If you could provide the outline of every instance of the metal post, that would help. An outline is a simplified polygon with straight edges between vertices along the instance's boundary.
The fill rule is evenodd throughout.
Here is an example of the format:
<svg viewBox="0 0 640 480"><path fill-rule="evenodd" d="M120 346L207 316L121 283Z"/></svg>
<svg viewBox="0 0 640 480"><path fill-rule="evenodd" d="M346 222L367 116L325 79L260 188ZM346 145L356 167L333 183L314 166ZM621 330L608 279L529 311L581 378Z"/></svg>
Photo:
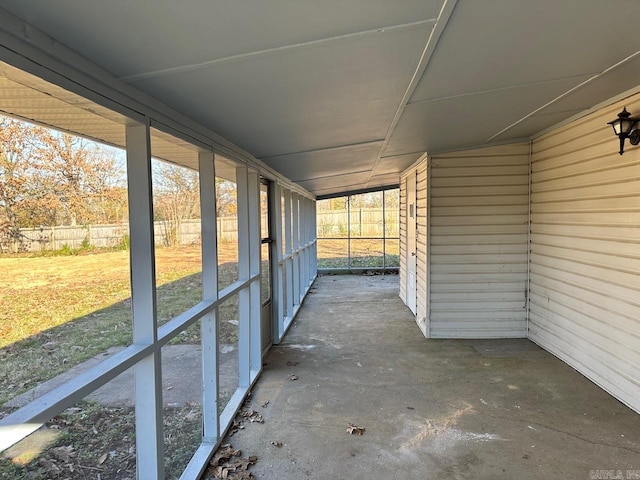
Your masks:
<svg viewBox="0 0 640 480"><path fill-rule="evenodd" d="M137 345L155 345L157 341L157 331L154 234L151 171L150 129L148 123L127 125L126 133L130 240L130 258L133 322L133 342ZM135 411L136 433L137 474L138 479L164 479L161 355L160 346L156 347L151 354L135 365Z"/></svg>
<svg viewBox="0 0 640 480"><path fill-rule="evenodd" d="M247 178L247 190L249 229L248 233L249 245L249 264L252 281L249 288L250 293L249 306L250 314L249 329L249 358L250 382L254 379L260 371L262 364L261 333L261 288L262 284L261 275L261 221L260 198L260 179L258 173L254 171L248 171Z"/></svg>
<svg viewBox="0 0 640 480"><path fill-rule="evenodd" d="M275 182L273 190L274 194L271 197L271 202L270 209L273 213L273 229L272 236L275 242L275 256L273 280L273 295L274 307L273 311L275 316L273 320L273 336L272 340L274 344L278 344L284 334L284 325L285 309L284 296L283 292L286 287L284 283L284 269L286 268L283 261L283 255L284 239L282 233L283 226L282 221L283 212L282 209L282 190L280 185Z"/></svg>
<svg viewBox="0 0 640 480"><path fill-rule="evenodd" d="M286 293L287 316L290 321L293 315L293 269L292 246L292 233L291 229L292 221L291 192L287 189L284 190L285 206L285 254L286 258L285 262L286 268L285 270L286 274L286 286L285 295Z"/></svg>
<svg viewBox="0 0 640 480"><path fill-rule="evenodd" d="M215 165L213 152L200 152L198 157L199 165L201 222L202 272L202 295L204 301L216 301L218 294L217 263L217 231L215 184ZM201 318L201 333L203 396L202 418L203 422L203 439L210 442L216 442L220 435L219 413L218 408L219 373L219 360L217 314L217 309Z"/></svg>
<svg viewBox="0 0 640 480"><path fill-rule="evenodd" d="M292 258L293 262L293 293L294 305L299 305L301 296L300 285L301 284L300 277L300 235L299 212L300 214L299 205L299 194L292 192L291 196L292 200L293 237L292 235L293 245L293 254Z"/></svg>
<svg viewBox="0 0 640 480"><path fill-rule="evenodd" d="M237 194L238 242L238 266L239 280L244 281L249 280L251 272L250 265L250 228L247 167L236 167ZM242 288L238 294L238 339L239 373L238 384L239 388L248 388L250 384L250 327L251 297L249 288Z"/></svg>
<svg viewBox="0 0 640 480"><path fill-rule="evenodd" d="M382 192L382 212L383 218L382 223L383 233L382 237L383 245L383 260L382 264L383 270L383 275L385 274L386 264L386 200L385 189Z"/></svg>
<svg viewBox="0 0 640 480"><path fill-rule="evenodd" d="M351 196L347 196L346 202L347 208L347 259L348 263L347 266L348 270L351 270Z"/></svg>

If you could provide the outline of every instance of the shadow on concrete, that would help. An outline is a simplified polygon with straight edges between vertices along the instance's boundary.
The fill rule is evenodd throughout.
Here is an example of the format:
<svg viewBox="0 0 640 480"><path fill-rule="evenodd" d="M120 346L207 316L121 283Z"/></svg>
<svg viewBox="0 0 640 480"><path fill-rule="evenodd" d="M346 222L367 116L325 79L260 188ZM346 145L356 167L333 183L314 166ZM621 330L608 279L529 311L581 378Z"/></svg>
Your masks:
<svg viewBox="0 0 640 480"><path fill-rule="evenodd" d="M412 315L398 297L398 276L320 276L283 342L268 353L263 373L252 393L249 407L262 413L266 423L259 425L249 424L229 440L246 455L256 455L260 460L251 470L257 478L298 479L359 478L392 479L507 479L592 478L593 470L640 471L640 416L555 357L526 339L498 340L425 340ZM348 433L349 424L364 428L362 436Z"/></svg>

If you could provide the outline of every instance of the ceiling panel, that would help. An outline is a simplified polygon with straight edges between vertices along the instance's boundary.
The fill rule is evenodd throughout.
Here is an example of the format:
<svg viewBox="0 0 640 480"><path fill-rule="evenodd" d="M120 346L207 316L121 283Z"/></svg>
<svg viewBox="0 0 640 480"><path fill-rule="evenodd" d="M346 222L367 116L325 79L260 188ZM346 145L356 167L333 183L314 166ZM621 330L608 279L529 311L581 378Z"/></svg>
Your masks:
<svg viewBox="0 0 640 480"><path fill-rule="evenodd" d="M637 51L639 46L636 29L640 10L640 3L636 0L617 0L611 3L598 0L563 1L551 0L520 1L506 0L492 0L488 2L473 0L459 0L453 15L439 41L435 52L412 98L413 102L424 100L590 74L599 73Z"/></svg>
<svg viewBox="0 0 640 480"><path fill-rule="evenodd" d="M245 2L234 0L134 0L87 1L69 0L1 0L0 6L8 10L86 57L95 61L116 76L125 76L210 61L214 59L306 42L363 31L436 18L443 0L405 0L401 7L387 0L278 0Z"/></svg>
<svg viewBox="0 0 640 480"><path fill-rule="evenodd" d="M390 174L376 175L372 176L369 180L366 187L367 189L374 188L382 187L390 185L395 185L399 184L399 174L389 173Z"/></svg>
<svg viewBox="0 0 640 480"><path fill-rule="evenodd" d="M355 170L362 171L371 169L383 142L380 141L359 145L280 156L261 159L271 167L282 172L287 172L287 177L294 181L300 181L320 177L333 176Z"/></svg>
<svg viewBox="0 0 640 480"><path fill-rule="evenodd" d="M302 187L314 192L318 195L345 192L364 188L369 177L369 171L363 171L329 177L320 178L299 182Z"/></svg>
<svg viewBox="0 0 640 480"><path fill-rule="evenodd" d="M422 25L365 37L246 59L216 67L137 81L133 84L216 131L260 158L330 147L355 144L383 139L404 92L428 29Z"/></svg>
<svg viewBox="0 0 640 480"><path fill-rule="evenodd" d="M414 153L409 154L385 157L382 158L375 164L372 175L377 175L391 173L399 174L418 160L422 156L422 152Z"/></svg>
<svg viewBox="0 0 640 480"><path fill-rule="evenodd" d="M555 114L565 112L579 111L588 109L599 103L609 99L613 93L621 93L633 88L637 87L640 82L640 54L632 60L617 68L612 70L577 90L567 95L553 104L543 109L541 113L548 114Z"/></svg>
<svg viewBox="0 0 640 480"><path fill-rule="evenodd" d="M467 146L474 146L483 144L502 130L579 83L589 77L579 77L570 79L490 91L477 94L451 97L440 100L412 103L408 105L384 153L386 156L400 154L408 150L435 152ZM518 139L508 131L505 136L512 139Z"/></svg>
<svg viewBox="0 0 640 480"><path fill-rule="evenodd" d="M582 109L550 113L539 113L525 119L521 122L513 127L503 134L498 136L495 140L500 141L509 138L519 137L526 138L532 135L532 132L537 133L542 131L550 126L558 123L583 111Z"/></svg>

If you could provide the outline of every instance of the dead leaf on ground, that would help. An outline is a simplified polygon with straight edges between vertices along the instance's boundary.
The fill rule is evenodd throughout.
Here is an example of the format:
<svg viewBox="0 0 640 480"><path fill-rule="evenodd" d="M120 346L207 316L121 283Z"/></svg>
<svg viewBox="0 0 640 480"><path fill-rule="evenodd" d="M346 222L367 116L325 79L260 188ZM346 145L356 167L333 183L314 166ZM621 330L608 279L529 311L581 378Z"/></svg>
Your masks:
<svg viewBox="0 0 640 480"><path fill-rule="evenodd" d="M50 451L55 457L61 461L66 462L70 461L71 457L75 455L74 447L70 445L66 446L62 446L53 448Z"/></svg>
<svg viewBox="0 0 640 480"><path fill-rule="evenodd" d="M240 416L252 423L256 422L259 423L264 423L264 419L262 415L258 412L252 409L242 409L239 413Z"/></svg>
<svg viewBox="0 0 640 480"><path fill-rule="evenodd" d="M238 421L234 419L228 433L229 436L233 436L238 430L243 429L244 429L244 424L242 421Z"/></svg>
<svg viewBox="0 0 640 480"><path fill-rule="evenodd" d="M365 432L365 428L357 426L349 422L346 432L353 435L361 435Z"/></svg>
<svg viewBox="0 0 640 480"><path fill-rule="evenodd" d="M294 381L298 380L298 376L294 374L290 375L289 379L292 381Z"/></svg>
<svg viewBox="0 0 640 480"><path fill-rule="evenodd" d="M286 365L289 366L296 366L300 363L296 361L287 361Z"/></svg>
<svg viewBox="0 0 640 480"><path fill-rule="evenodd" d="M283 446L282 442L276 441L272 441L271 444L279 448Z"/></svg>
<svg viewBox="0 0 640 480"><path fill-rule="evenodd" d="M108 456L108 454L106 453L102 455L101 455L98 460L97 464L100 465L102 465L106 460Z"/></svg>
<svg viewBox="0 0 640 480"><path fill-rule="evenodd" d="M227 479L231 480L254 479L254 477L248 470L249 466L254 465L257 461L257 457L253 456L246 458L240 458L241 454L240 450L233 449L232 445L228 444L222 444L214 455L209 465L209 473L215 479Z"/></svg>
<svg viewBox="0 0 640 480"><path fill-rule="evenodd" d="M269 404L270 403L268 399L267 401L262 404L261 405L262 408L266 408Z"/></svg>

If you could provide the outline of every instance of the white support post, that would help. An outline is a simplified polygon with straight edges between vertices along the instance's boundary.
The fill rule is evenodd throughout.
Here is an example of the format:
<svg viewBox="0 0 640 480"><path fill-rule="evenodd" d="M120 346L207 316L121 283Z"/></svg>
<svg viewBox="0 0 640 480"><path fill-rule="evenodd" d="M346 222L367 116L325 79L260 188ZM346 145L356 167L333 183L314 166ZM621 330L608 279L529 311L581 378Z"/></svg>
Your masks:
<svg viewBox="0 0 640 480"><path fill-rule="evenodd" d="M202 294L205 301L217 301L218 290L217 267L217 231L214 156L213 152L199 152L199 167L201 224L202 272ZM217 314L217 308L212 312L207 314L201 318L201 348L202 352L203 406L202 410L203 422L203 440L210 442L216 442L220 435L220 429L218 405L219 375L219 360Z"/></svg>
<svg viewBox="0 0 640 480"><path fill-rule="evenodd" d="M251 272L250 249L249 187L247 167L236 167L237 197L238 239L238 266L239 280L244 281L249 280ZM238 295L238 339L239 373L238 384L239 388L248 388L250 384L250 331L251 301L250 288L242 288Z"/></svg>
<svg viewBox="0 0 640 480"><path fill-rule="evenodd" d="M250 250L249 254L250 266L250 274L253 279L250 286L250 361L251 381L256 378L262 367L261 328L261 287L262 283L261 276L261 230L260 191L260 178L256 171L250 170L247 175L248 183L249 239Z"/></svg>
<svg viewBox="0 0 640 480"><path fill-rule="evenodd" d="M301 292L300 287L301 283L300 278L300 239L299 216L299 195L296 193L292 193L292 209L293 229L293 233L292 237L293 241L293 297L294 305L299 305L301 300Z"/></svg>
<svg viewBox="0 0 640 480"><path fill-rule="evenodd" d="M312 219L312 238L313 242L312 255L312 276L314 279L317 275L317 202L314 200L312 200L312 207L311 211Z"/></svg>
<svg viewBox="0 0 640 480"><path fill-rule="evenodd" d="M313 200L308 198L307 203L307 210L309 217L307 228L307 240L309 243L309 266L308 274L309 276L308 281L310 286L314 278L313 269L314 255L313 248L316 231L316 221L315 212L313 209Z"/></svg>
<svg viewBox="0 0 640 480"><path fill-rule="evenodd" d="M303 224L304 226L303 241L305 246L304 257L304 266L303 268L304 274L303 278L305 287L305 292L310 283L310 270L309 266L310 260L310 237L309 233L310 225L310 210L309 206L310 200L307 198L305 196L303 200L304 204Z"/></svg>
<svg viewBox="0 0 640 480"><path fill-rule="evenodd" d="M293 297L293 266L292 243L292 219L291 196L291 192L287 189L284 190L285 208L285 261L286 285L285 289L287 310L286 310L288 321L292 320L293 314L293 306L294 302Z"/></svg>
<svg viewBox="0 0 640 480"><path fill-rule="evenodd" d="M126 126L126 138L130 239L130 259L133 322L133 342L137 345L155 345L157 341L157 328L153 210L151 170L150 130L148 120L146 124L134 124ZM161 357L159 344L150 354L135 365L135 403L137 479L164 479L163 429Z"/></svg>
<svg viewBox="0 0 640 480"><path fill-rule="evenodd" d="M272 271L273 285L274 318L272 318L273 332L273 336L272 340L274 344L278 344L284 334L284 320L285 314L284 295L283 293L285 288L284 281L283 246L284 239L282 233L282 190L279 184L275 182L271 199L270 211L273 212L273 228L272 237L275 243L275 258Z"/></svg>

